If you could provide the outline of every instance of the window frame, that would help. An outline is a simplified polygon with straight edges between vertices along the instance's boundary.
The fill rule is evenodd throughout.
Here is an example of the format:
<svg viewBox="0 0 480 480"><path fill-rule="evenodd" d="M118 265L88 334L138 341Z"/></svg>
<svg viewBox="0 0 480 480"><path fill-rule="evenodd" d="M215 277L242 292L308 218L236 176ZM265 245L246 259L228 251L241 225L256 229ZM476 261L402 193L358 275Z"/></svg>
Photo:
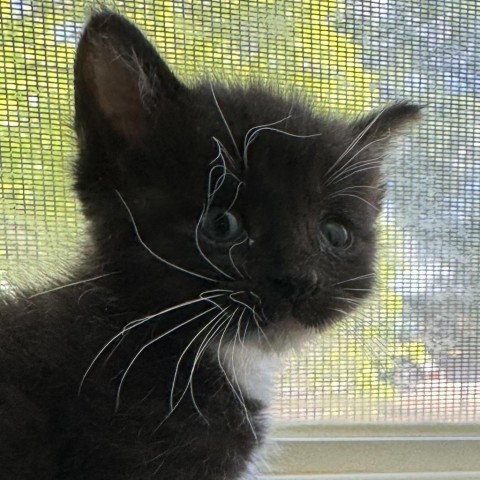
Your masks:
<svg viewBox="0 0 480 480"><path fill-rule="evenodd" d="M409 424L338 423L318 421L282 421L275 424L272 430L266 457L267 468L261 479L266 480L439 480L460 480L473 479L480 480L480 424L431 424L427 423Z"/></svg>

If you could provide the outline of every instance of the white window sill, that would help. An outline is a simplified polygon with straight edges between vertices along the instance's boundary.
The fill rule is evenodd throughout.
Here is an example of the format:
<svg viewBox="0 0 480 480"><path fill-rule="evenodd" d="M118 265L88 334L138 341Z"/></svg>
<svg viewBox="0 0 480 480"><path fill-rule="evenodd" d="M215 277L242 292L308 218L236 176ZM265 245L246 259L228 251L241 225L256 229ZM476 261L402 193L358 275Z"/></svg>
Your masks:
<svg viewBox="0 0 480 480"><path fill-rule="evenodd" d="M386 425L372 424L329 424L317 422L308 422L300 423L288 422L277 425L272 434L272 443L268 457L268 469L262 479L289 480L458 480L474 479L480 480L480 425L476 424L461 425L439 424Z"/></svg>

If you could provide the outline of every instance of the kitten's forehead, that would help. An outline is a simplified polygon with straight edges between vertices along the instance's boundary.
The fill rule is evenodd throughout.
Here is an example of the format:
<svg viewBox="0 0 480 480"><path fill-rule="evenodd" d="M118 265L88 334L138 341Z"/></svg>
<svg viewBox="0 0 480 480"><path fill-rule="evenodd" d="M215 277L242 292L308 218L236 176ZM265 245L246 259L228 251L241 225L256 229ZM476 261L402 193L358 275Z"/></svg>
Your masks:
<svg viewBox="0 0 480 480"><path fill-rule="evenodd" d="M318 113L308 104L293 96L284 98L267 89L258 87L230 89L221 86L215 87L210 85L201 90L200 112L198 116L203 118L202 125L198 127L204 139L206 135L219 140L232 157L239 162L239 170L251 167L261 175L284 174L298 182L318 188L319 182L329 169L341 166L341 162L335 163L349 147L355 138L348 122L340 118ZM211 130L202 131L203 127Z"/></svg>

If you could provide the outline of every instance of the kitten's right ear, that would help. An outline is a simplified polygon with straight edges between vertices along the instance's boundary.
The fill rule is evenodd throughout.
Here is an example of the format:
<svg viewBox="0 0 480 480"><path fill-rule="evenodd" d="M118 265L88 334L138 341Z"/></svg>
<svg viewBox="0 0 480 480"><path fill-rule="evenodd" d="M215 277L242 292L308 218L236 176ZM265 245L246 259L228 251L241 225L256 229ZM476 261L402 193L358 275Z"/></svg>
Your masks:
<svg viewBox="0 0 480 480"><path fill-rule="evenodd" d="M383 138L387 139L391 136L395 136L419 120L423 106L410 103L406 101L401 101L391 104L379 110L359 118L353 124L353 133L358 136L359 140L364 142Z"/></svg>
<svg viewBox="0 0 480 480"><path fill-rule="evenodd" d="M153 46L134 25L121 16L106 10L94 14L87 23L78 46L75 64L75 91L76 127L81 141L88 141L88 136L118 137L113 141L123 140L132 144L140 144L158 120L169 116L168 110L173 108L175 101L186 91L186 87L179 82L160 57Z"/></svg>

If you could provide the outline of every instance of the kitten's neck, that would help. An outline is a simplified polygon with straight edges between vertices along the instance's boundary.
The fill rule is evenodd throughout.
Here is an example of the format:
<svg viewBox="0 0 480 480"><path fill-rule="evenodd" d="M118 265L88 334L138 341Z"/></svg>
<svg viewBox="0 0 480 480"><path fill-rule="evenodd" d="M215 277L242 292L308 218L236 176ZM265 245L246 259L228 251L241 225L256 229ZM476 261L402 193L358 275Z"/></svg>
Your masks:
<svg viewBox="0 0 480 480"><path fill-rule="evenodd" d="M262 347L262 340L251 334L248 338L241 340L236 338L227 342L216 342L211 348L211 353L215 358L234 389L238 390L239 396L260 402L263 406L269 406L272 400L274 379L282 364L281 357L272 351L271 347Z"/></svg>

